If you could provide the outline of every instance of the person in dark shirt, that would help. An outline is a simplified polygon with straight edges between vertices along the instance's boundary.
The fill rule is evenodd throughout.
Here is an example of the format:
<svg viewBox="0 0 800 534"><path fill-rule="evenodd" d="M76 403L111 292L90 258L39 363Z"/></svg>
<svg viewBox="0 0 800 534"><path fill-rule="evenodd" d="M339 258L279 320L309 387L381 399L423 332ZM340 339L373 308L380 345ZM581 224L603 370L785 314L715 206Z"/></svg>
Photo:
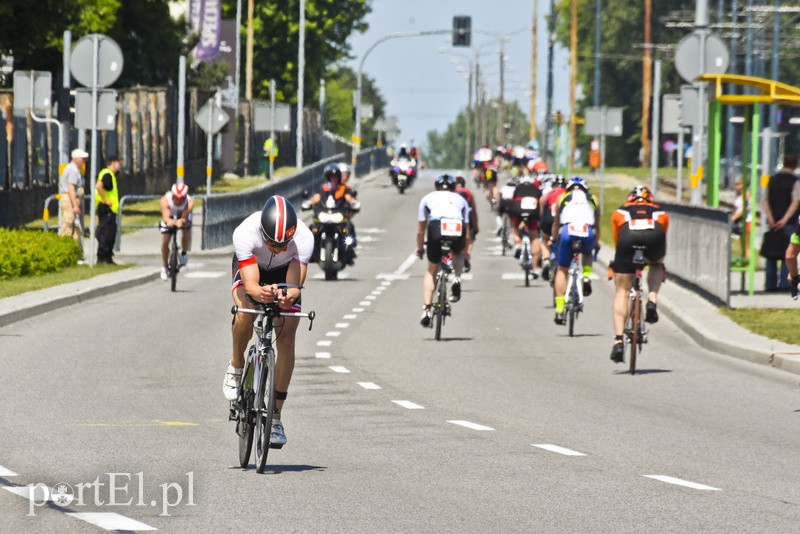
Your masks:
<svg viewBox="0 0 800 534"><path fill-rule="evenodd" d="M768 226L771 231L783 231L787 236L787 243L797 227L798 210L800 206L800 183L795 172L798 165L798 159L796 155L788 154L784 156L782 170L771 177L767 188L763 206L767 219ZM765 276L766 280L765 287L767 291L789 291L788 271L786 262L782 261L780 276L778 276L778 259L766 258Z"/></svg>

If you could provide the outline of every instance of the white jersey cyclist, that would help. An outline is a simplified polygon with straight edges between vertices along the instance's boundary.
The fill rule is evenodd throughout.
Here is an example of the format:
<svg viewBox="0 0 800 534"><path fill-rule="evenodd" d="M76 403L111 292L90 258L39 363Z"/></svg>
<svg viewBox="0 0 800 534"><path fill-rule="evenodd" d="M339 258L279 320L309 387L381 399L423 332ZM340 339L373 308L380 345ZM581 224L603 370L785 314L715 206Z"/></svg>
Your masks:
<svg viewBox="0 0 800 534"><path fill-rule="evenodd" d="M191 195L186 195L178 200L183 201L179 203L176 202L176 198L170 189L164 196L168 204L170 216L174 218L176 217L180 217L185 209L193 198Z"/></svg>
<svg viewBox="0 0 800 534"><path fill-rule="evenodd" d="M516 188L516 184L512 181L506 183L500 190L500 195L502 200L508 201L512 200L514 196L514 192Z"/></svg>
<svg viewBox="0 0 800 534"><path fill-rule="evenodd" d="M247 217L236 229L233 234L233 244L239 268L255 263L262 269L268 271L283 267L296 260L307 266L313 251L314 243L313 234L302 220L297 219L297 227L293 238L281 252L275 254L269 250L261 229L261 218L262 212L258 211ZM243 282L239 281L232 289L236 289Z"/></svg>
<svg viewBox="0 0 800 534"><path fill-rule="evenodd" d="M454 192L443 190L438 190L427 194L421 201L419 205L418 221L423 222L427 220L452 219L459 219L468 224L470 208L466 200L460 195Z"/></svg>
<svg viewBox="0 0 800 534"><path fill-rule="evenodd" d="M483 162L481 163L489 162L493 160L493 153L491 149L487 147L483 147L475 152L474 157L475 162Z"/></svg>
<svg viewBox="0 0 800 534"><path fill-rule="evenodd" d="M596 222L595 219L595 204L591 201L590 197L586 192L579 189L573 189L569 194L564 196L561 202L562 206L559 217L559 221L561 225L572 224L594 226Z"/></svg>

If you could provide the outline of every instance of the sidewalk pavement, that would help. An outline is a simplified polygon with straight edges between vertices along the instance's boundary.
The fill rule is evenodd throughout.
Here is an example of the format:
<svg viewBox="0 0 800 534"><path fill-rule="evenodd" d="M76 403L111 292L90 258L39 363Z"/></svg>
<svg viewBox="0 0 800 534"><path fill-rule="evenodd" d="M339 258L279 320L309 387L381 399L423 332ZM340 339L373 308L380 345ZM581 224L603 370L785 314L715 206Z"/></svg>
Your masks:
<svg viewBox="0 0 800 534"><path fill-rule="evenodd" d="M674 282L670 282L668 277L668 282L661 286L658 299L658 309L674 322L697 343L704 348L721 354L785 370L800 375L800 346L785 343L756 334L742 327L724 315L713 305L703 298ZM598 255L598 261L606 267L613 258L614 251L608 247L602 247ZM787 294L769 294L763 296L766 303L780 298L782 303L794 303Z"/></svg>

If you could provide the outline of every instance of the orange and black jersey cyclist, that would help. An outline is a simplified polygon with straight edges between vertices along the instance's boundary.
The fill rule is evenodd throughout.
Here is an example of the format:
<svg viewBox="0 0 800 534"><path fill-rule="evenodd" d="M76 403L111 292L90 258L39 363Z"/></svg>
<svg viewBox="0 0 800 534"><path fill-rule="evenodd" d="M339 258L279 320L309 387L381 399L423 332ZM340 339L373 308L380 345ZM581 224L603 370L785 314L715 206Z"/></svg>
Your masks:
<svg viewBox="0 0 800 534"><path fill-rule="evenodd" d="M666 253L666 233L668 229L669 219L668 214L657 204L652 201L651 195L646 199L630 197L626 203L615 211L612 216L612 227L616 249L614 264L614 271L619 274L633 274L635 270L632 261L636 246L645 246L645 258L651 263L661 263Z"/></svg>

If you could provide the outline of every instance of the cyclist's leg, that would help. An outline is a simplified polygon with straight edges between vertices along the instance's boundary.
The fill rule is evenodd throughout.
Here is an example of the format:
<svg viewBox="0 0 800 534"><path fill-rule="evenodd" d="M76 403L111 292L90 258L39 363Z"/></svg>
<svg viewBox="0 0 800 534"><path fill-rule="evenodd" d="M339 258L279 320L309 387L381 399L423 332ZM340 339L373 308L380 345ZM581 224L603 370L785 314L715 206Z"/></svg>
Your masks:
<svg viewBox="0 0 800 534"><path fill-rule="evenodd" d="M423 279L423 304L426 309L431 306L432 301L435 282L433 282L442 258L441 243L441 236L440 221L428 221L427 234L426 256L428 261L428 267Z"/></svg>
<svg viewBox="0 0 800 534"><path fill-rule="evenodd" d="M648 272L647 276L648 290L648 302L657 303L657 296L664 279L665 268L664 267L664 256L655 262L648 262Z"/></svg>
<svg viewBox="0 0 800 534"><path fill-rule="evenodd" d="M510 225L512 236L515 246L515 247L520 248L522 239L521 234L519 227L520 219L515 214L510 217Z"/></svg>
<svg viewBox="0 0 800 534"><path fill-rule="evenodd" d="M800 236L797 231L791 236L789 247L788 245L785 255L785 260L789 273L789 281L791 285L798 276L798 262L797 258L800 253Z"/></svg>
<svg viewBox="0 0 800 534"><path fill-rule="evenodd" d="M275 332L277 353L277 359L275 379L276 397L276 407L277 415L273 415L275 419L280 419L280 413L286 397L292 376L295 363L295 338L300 318L296 317L285 317L283 320L283 325L275 328Z"/></svg>
<svg viewBox="0 0 800 534"><path fill-rule="evenodd" d="M634 274L622 274L616 271L614 276L615 286L615 295L612 307L614 335L618 337L623 335L624 325L628 309L628 297L633 284Z"/></svg>
<svg viewBox="0 0 800 534"><path fill-rule="evenodd" d="M567 228L564 226L561 231L557 253L557 269L554 284L556 313L563 313L567 282L568 270L572 260L571 241Z"/></svg>
<svg viewBox="0 0 800 534"><path fill-rule="evenodd" d="M162 242L161 246L162 264L163 267L166 268L168 263L169 245L171 235L168 228L162 222L161 231Z"/></svg>
<svg viewBox="0 0 800 534"><path fill-rule="evenodd" d="M181 229L181 250L184 254L188 252L190 239L191 225L189 222L189 225Z"/></svg>

